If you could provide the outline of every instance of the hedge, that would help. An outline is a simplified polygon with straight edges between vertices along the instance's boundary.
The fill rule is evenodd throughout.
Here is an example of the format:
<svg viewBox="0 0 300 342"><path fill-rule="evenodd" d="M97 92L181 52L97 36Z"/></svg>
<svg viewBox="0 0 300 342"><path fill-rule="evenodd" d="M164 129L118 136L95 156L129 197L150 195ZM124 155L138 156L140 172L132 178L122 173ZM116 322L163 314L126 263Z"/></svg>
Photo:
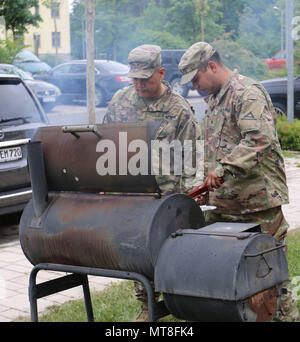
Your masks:
<svg viewBox="0 0 300 342"><path fill-rule="evenodd" d="M289 123L287 120L286 116L281 115L283 116L278 116L277 121L277 130L280 143L283 150L298 151L300 151L300 120L295 118L293 123Z"/></svg>

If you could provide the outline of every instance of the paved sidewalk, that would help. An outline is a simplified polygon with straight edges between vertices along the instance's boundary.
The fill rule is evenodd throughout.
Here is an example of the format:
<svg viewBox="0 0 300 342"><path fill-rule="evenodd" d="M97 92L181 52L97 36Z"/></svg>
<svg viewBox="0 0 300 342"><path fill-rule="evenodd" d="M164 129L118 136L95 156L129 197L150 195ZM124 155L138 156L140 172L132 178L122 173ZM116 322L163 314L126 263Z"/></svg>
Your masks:
<svg viewBox="0 0 300 342"><path fill-rule="evenodd" d="M25 257L19 243L15 242L6 247L0 249L0 322L9 322L21 316L30 316L30 312L28 294L28 289L29 275L33 267L29 261ZM38 300L38 310L39 314L45 311L49 306L56 305L60 305L71 300L83 298L82 285L71 289L67 290L39 299ZM100 291L102 290L113 281L118 281L117 279L93 276L88 276L91 291L95 290ZM39 270L36 280L38 285L38 283L57 278L66 274L59 272Z"/></svg>
<svg viewBox="0 0 300 342"><path fill-rule="evenodd" d="M290 226L290 229L300 228L300 152L297 158L285 158L286 173L287 177L287 182L289 190L289 197L290 203L282 207L285 216Z"/></svg>
<svg viewBox="0 0 300 342"><path fill-rule="evenodd" d="M0 322L8 322L13 320L20 316L30 316L28 294L28 280L30 272L33 266L29 262L24 255L18 241L8 243L0 248ZM288 182L290 198L290 204L283 207L284 213L290 225L290 229L300 228L300 153L298 158L286 158L286 170ZM48 306L55 305L60 305L68 301L80 298L83 298L82 286L58 293L38 300L38 310L39 314L45 311ZM102 290L112 281L116 281L116 279L107 278L103 277L89 276L89 282L91 291L96 290ZM52 279L62 275L62 273L50 271L39 271L37 278L37 283Z"/></svg>

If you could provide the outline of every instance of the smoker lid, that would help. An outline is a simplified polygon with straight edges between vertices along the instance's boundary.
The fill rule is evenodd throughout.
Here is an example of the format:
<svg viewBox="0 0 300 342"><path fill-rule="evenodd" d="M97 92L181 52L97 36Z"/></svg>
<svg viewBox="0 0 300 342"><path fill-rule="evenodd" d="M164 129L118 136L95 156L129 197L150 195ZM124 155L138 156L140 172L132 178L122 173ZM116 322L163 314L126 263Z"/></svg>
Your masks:
<svg viewBox="0 0 300 342"><path fill-rule="evenodd" d="M151 193L160 192L155 176L151 174L151 141L155 139L156 134L161 122L142 122L140 123L117 123L98 125L66 126L50 126L39 129L32 141L39 141L42 143L47 183L49 191L72 191L97 192L146 193ZM128 152L128 147L132 141L137 142L141 141L146 143L148 155L144 159L149 172L145 175L131 175L127 168L127 163L137 152ZM109 156L111 164L110 170L115 170L116 175L112 174L100 175L101 172L107 164L103 163L107 158L110 152L114 153ZM112 146L111 149L106 146Z"/></svg>
<svg viewBox="0 0 300 342"><path fill-rule="evenodd" d="M255 223L250 223L230 222L217 222L206 226L202 228L200 232L205 232L203 231L212 232L226 232L230 233L251 232L261 232L260 225Z"/></svg>
<svg viewBox="0 0 300 342"><path fill-rule="evenodd" d="M170 294L226 300L242 300L273 286L279 284L288 279L288 270L286 258L283 249L277 245L277 241L271 235L257 232L233 232L215 231L209 232L206 227L195 230L187 229L172 234L163 244L156 264L154 282L156 291ZM273 252L265 252L273 248Z"/></svg>

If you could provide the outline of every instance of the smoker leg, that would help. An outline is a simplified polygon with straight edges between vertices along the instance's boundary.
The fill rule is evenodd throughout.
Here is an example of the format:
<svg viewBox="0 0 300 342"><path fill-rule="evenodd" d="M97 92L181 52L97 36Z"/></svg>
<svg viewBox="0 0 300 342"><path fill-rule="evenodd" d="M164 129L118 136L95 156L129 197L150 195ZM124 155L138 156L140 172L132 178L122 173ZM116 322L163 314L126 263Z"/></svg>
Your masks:
<svg viewBox="0 0 300 342"><path fill-rule="evenodd" d="M31 272L30 274L29 281L28 293L29 295L30 309L31 321L33 322L37 322L38 320L37 302L36 289L36 277L38 270L34 268Z"/></svg>
<svg viewBox="0 0 300 342"><path fill-rule="evenodd" d="M159 302L154 304L154 321L156 321L160 318L161 318L170 314L169 310L166 307L164 301L159 301Z"/></svg>
<svg viewBox="0 0 300 342"><path fill-rule="evenodd" d="M155 297L154 290L152 286L150 281L145 277L141 275L134 274L135 279L139 281L143 284L146 289L148 300L148 302L149 322L154 322L160 318L170 314L163 301L158 302L155 302Z"/></svg>
<svg viewBox="0 0 300 342"><path fill-rule="evenodd" d="M77 286L81 285L83 286L84 298L88 321L94 321L94 318L87 275L91 275L140 281L145 286L148 298L149 321L153 322L160 318L169 314L169 312L165 306L163 301L156 303L155 300L154 290L148 278L140 274L124 271L119 271L68 265L56 264L46 264L42 263L37 265L32 269L29 280L29 296L31 316L31 320L34 322L38 322L37 299ZM40 284L36 284L36 275L39 270L51 270L61 272L68 272L72 274L52 280L50 280Z"/></svg>
<svg viewBox="0 0 300 342"><path fill-rule="evenodd" d="M84 296L85 306L86 308L87 318L89 322L94 322L94 318L92 305L90 293L88 279L87 275L83 275L83 279L82 284Z"/></svg>
<svg viewBox="0 0 300 342"><path fill-rule="evenodd" d="M82 285L84 297L87 316L89 322L94 321L94 317L93 312L90 294L88 281L87 274L83 273L79 274L75 273L51 280L38 284L36 284L36 276L39 270L45 270L64 271L61 269L57 269L54 264L52 267L48 264L40 264L35 266L32 270L30 274L29 281L29 296L31 319L32 322L37 322L38 320L37 299L62 291L78 286ZM68 272L67 268L65 271Z"/></svg>

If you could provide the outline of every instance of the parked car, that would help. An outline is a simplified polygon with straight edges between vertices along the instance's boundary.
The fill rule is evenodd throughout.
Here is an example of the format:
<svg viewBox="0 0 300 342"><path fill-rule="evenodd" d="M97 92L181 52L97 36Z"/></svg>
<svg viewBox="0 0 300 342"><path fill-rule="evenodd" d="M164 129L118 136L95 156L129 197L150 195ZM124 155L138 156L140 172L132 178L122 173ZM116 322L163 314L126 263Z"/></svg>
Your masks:
<svg viewBox="0 0 300 342"><path fill-rule="evenodd" d="M32 195L30 180L27 162L27 145L30 140L38 128L47 124L47 119L43 110L39 102L28 86L24 83L20 77L14 75L0 74L0 215L21 211L24 207Z"/></svg>
<svg viewBox="0 0 300 342"><path fill-rule="evenodd" d="M86 60L76 60L61 64L53 68L49 73L36 76L37 79L43 80L53 84L59 87L61 91L63 99L71 101L78 100L86 100ZM129 69L127 65L117 62L109 60L95 60L95 106L103 106L110 100L116 91L126 86L131 85L131 80L127 76Z"/></svg>
<svg viewBox="0 0 300 342"><path fill-rule="evenodd" d="M273 56L265 61L265 63L268 67L269 70L276 69L282 69L286 67L286 54L285 50L280 50Z"/></svg>
<svg viewBox="0 0 300 342"><path fill-rule="evenodd" d="M57 103L61 94L59 88L49 83L42 81L34 79L30 73L26 72L19 68L13 65L7 64L0 64L0 74L13 74L19 76L24 81L26 85L30 87L35 94L38 99L46 112L51 110Z"/></svg>
<svg viewBox="0 0 300 342"><path fill-rule="evenodd" d="M269 70L276 69L282 69L286 68L286 51L284 50L280 50L273 56L265 61L265 63L268 67ZM295 60L294 63L299 65L300 63L300 61L299 60Z"/></svg>
<svg viewBox="0 0 300 342"><path fill-rule="evenodd" d="M47 72L51 70L51 68L47 63L43 62L33 53L25 49L24 49L17 54L15 59L13 63L16 66L34 75L35 74Z"/></svg>
<svg viewBox="0 0 300 342"><path fill-rule="evenodd" d="M161 50L162 58L162 65L165 69L165 80L169 82L173 90L180 94L182 96L187 98L189 91L193 89L192 83L190 82L186 85L181 85L180 83L181 77L181 73L179 69L178 70L178 65L182 56L186 50L173 49L175 50ZM207 95L199 90L197 90L200 96L205 96Z"/></svg>
<svg viewBox="0 0 300 342"><path fill-rule="evenodd" d="M287 110L287 77L283 78L280 78L265 80L261 82L261 83L266 89L270 96L276 111L279 114L286 114ZM295 116L300 118L300 75L294 79L294 112Z"/></svg>

